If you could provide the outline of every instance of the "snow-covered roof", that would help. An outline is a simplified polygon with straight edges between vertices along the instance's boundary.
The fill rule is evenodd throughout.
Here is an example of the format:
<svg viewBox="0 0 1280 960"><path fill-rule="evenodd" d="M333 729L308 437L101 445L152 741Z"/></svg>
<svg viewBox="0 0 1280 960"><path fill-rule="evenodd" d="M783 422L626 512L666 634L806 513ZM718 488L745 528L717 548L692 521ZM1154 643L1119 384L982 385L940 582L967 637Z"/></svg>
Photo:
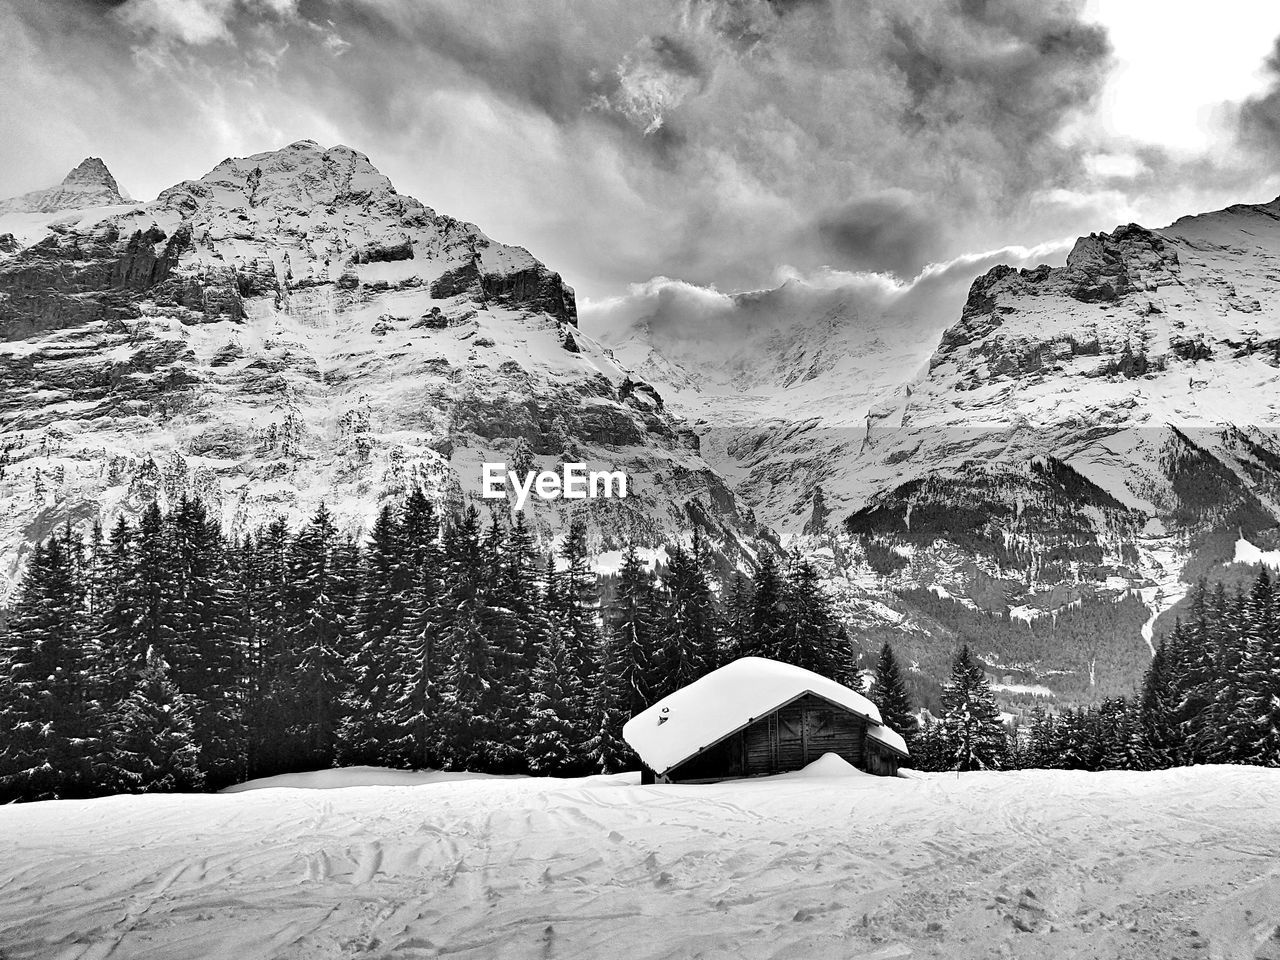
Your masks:
<svg viewBox="0 0 1280 960"><path fill-rule="evenodd" d="M867 738L883 745L905 757L909 756L907 746L902 736L887 725L868 727Z"/></svg>
<svg viewBox="0 0 1280 960"><path fill-rule="evenodd" d="M732 662L681 688L630 719L623 727L623 737L649 767L660 774L783 705L809 692L867 718L874 725L883 724L877 707L864 696L828 678L802 668L762 658L746 657Z"/></svg>

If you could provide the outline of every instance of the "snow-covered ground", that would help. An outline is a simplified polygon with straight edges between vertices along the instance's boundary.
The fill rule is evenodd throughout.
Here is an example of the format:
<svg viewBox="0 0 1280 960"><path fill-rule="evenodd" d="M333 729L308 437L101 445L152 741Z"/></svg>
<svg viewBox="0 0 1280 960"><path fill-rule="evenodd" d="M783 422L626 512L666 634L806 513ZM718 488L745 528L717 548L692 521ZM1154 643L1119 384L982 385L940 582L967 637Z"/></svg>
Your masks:
<svg viewBox="0 0 1280 960"><path fill-rule="evenodd" d="M1280 770L1205 767L1147 774L1040 772L925 776L893 780L850 774L816 774L705 786L639 786L634 775L573 780L493 779L319 790L267 788L225 795L121 797L0 807L0 956L23 958L380 958L878 958L1244 958L1280 956L1265 940L1280 921Z"/></svg>

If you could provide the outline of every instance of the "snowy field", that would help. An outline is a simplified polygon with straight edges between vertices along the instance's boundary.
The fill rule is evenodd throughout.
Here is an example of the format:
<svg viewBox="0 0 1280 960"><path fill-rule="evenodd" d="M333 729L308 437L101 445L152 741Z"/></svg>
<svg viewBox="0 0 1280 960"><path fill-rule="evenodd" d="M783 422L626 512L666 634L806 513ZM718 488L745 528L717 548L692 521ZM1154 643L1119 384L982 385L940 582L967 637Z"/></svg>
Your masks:
<svg viewBox="0 0 1280 960"><path fill-rule="evenodd" d="M1280 940L1269 939L1280 918L1280 770L1204 767L1166 772L955 774L886 781L861 775L798 775L709 786L640 786L632 775L571 780L424 777L425 783L320 789L277 786L215 796L137 796L0 807L0 957L81 960L136 958L583 958L969 958L1280 958ZM334 779L310 777L309 787L332 785Z"/></svg>

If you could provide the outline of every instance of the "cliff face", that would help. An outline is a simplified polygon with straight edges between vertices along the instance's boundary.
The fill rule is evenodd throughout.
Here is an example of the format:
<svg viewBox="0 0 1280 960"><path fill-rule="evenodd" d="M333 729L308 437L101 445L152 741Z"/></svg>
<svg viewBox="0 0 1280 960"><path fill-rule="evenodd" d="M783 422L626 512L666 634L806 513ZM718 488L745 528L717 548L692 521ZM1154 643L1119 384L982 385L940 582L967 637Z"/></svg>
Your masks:
<svg viewBox="0 0 1280 960"><path fill-rule="evenodd" d="M5 437L0 493L9 507L0 521L0 558L11 577L31 542L67 520L102 519L195 493L220 509L229 530L239 533L279 514L298 520L324 501L352 531L366 524L381 504L418 485L452 507L479 497L482 462L503 460L548 469L571 460L630 472L634 497L576 503L601 550L632 536L641 542L671 539L699 523L731 557L754 531L720 477L700 458L694 436L599 345L577 330L573 290L525 250L493 241L477 229L402 195L357 151L302 142L274 152L224 161L203 177L172 186L151 203L54 216L0 252L0 425ZM558 501L531 507L534 524L548 537L560 530L569 505Z"/></svg>

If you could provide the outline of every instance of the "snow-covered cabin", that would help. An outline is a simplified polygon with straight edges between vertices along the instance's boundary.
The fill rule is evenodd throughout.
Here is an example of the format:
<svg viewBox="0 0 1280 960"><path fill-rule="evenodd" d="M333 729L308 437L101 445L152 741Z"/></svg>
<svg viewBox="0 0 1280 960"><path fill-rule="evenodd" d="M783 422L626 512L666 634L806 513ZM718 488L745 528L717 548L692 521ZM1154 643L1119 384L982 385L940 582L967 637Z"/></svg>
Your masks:
<svg viewBox="0 0 1280 960"><path fill-rule="evenodd" d="M747 657L735 661L678 690L630 719L623 727L623 736L659 782L702 782L775 774L800 769L827 753L835 753L853 765L876 775L894 775L909 753L902 737L883 723L877 706L858 692L804 668L761 658Z"/></svg>

